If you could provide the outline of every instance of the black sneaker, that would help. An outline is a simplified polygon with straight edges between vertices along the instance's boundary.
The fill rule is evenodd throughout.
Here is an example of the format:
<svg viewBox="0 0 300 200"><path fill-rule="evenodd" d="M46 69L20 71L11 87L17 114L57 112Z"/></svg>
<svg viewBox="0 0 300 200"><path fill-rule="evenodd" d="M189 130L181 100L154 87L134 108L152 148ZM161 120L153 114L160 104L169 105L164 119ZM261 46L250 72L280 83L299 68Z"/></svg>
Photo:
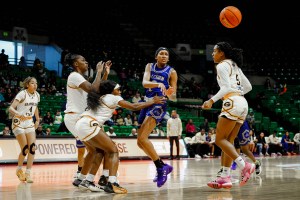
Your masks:
<svg viewBox="0 0 300 200"><path fill-rule="evenodd" d="M104 187L104 191L110 193L122 194L126 194L127 192L127 190L119 185L118 183L114 182L115 183L108 182L106 186Z"/></svg>
<svg viewBox="0 0 300 200"><path fill-rule="evenodd" d="M106 186L108 182L108 177L106 177L103 175L101 175L99 180L98 183L100 186Z"/></svg>
<svg viewBox="0 0 300 200"><path fill-rule="evenodd" d="M261 162L258 160L256 160L255 165L255 169L256 175L260 175L262 170L261 169Z"/></svg>
<svg viewBox="0 0 300 200"><path fill-rule="evenodd" d="M87 180L83 180L79 185L79 188L85 190L89 190L93 192L99 192L103 190L100 186L93 184L95 183Z"/></svg>
<svg viewBox="0 0 300 200"><path fill-rule="evenodd" d="M78 185L83 181L77 178L73 180L75 181L72 182L72 184L76 187L80 186Z"/></svg>

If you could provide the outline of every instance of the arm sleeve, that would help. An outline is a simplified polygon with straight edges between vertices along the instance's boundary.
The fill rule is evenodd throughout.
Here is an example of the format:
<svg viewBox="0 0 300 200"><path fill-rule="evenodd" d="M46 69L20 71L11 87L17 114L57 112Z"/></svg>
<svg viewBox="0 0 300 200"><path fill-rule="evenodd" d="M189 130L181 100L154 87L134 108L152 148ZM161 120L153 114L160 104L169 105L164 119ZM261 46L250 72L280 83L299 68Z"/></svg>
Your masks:
<svg viewBox="0 0 300 200"><path fill-rule="evenodd" d="M229 74L230 70L231 70L229 65L225 63L222 63L217 65L217 76L219 79L219 83L220 89L217 93L217 94L212 97L211 99L215 102L222 98L224 95L230 92L230 81Z"/></svg>

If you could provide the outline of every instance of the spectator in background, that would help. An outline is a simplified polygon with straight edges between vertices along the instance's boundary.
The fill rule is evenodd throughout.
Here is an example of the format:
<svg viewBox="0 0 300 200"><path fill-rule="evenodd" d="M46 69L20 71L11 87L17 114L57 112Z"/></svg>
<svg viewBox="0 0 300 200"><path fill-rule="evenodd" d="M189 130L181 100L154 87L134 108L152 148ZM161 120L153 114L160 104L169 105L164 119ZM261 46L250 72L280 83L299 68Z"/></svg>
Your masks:
<svg viewBox="0 0 300 200"><path fill-rule="evenodd" d="M50 128L46 128L46 131L45 132L47 136L50 136L51 134L51 129Z"/></svg>
<svg viewBox="0 0 300 200"><path fill-rule="evenodd" d="M259 156L263 156L263 152L262 154L263 148L265 151L265 156L269 156L268 152L269 146L266 141L265 138L264 132L261 132L259 136L257 138L257 145Z"/></svg>
<svg viewBox="0 0 300 200"><path fill-rule="evenodd" d="M39 125L35 132L36 132L36 135L39 136L45 136L46 134L43 130L43 129L42 125Z"/></svg>
<svg viewBox="0 0 300 200"><path fill-rule="evenodd" d="M206 117L203 123L200 127L200 129L205 129L205 132L208 132L209 130L209 123L207 118Z"/></svg>
<svg viewBox="0 0 300 200"><path fill-rule="evenodd" d="M5 50L3 49L1 50L0 59L0 69L4 69L8 67L9 63L8 59L8 55L5 54Z"/></svg>
<svg viewBox="0 0 300 200"><path fill-rule="evenodd" d="M136 126L137 128L138 124L138 119L136 115L133 119L133 126Z"/></svg>
<svg viewBox="0 0 300 200"><path fill-rule="evenodd" d="M55 117L54 115L54 120L53 124L58 125L60 125L62 123L63 119L62 114L61 116L61 111L57 110Z"/></svg>
<svg viewBox="0 0 300 200"><path fill-rule="evenodd" d="M11 131L8 126L5 126L2 132L0 132L0 135L6 136L10 136L11 135Z"/></svg>
<svg viewBox="0 0 300 200"><path fill-rule="evenodd" d="M249 125L250 129L254 129L255 127L255 118L253 110L250 110L249 114L248 114L246 119Z"/></svg>
<svg viewBox="0 0 300 200"><path fill-rule="evenodd" d="M22 56L21 55L20 60L18 64L20 68L26 68L27 66L26 60L24 56Z"/></svg>
<svg viewBox="0 0 300 200"><path fill-rule="evenodd" d="M256 140L256 139L253 129L250 129L249 132L249 141L250 139L249 144L249 149L253 154L255 152Z"/></svg>
<svg viewBox="0 0 300 200"><path fill-rule="evenodd" d="M54 120L52 116L51 115L50 111L46 112L48 113L43 117L43 123L51 125L53 125Z"/></svg>
<svg viewBox="0 0 300 200"><path fill-rule="evenodd" d="M5 99L1 91L0 93L0 102L5 102Z"/></svg>
<svg viewBox="0 0 300 200"><path fill-rule="evenodd" d="M276 137L276 133L278 133L274 130L272 135L269 136L269 141L270 139L269 146L269 151L272 156L273 153L273 155L277 153L277 155L281 156L282 154L282 146L281 141Z"/></svg>
<svg viewBox="0 0 300 200"><path fill-rule="evenodd" d="M194 124L193 125L193 120L191 119L189 119L187 124L186 125L185 129L186 133L186 137L190 137L190 138L194 137L196 132L196 128Z"/></svg>
<svg viewBox="0 0 300 200"><path fill-rule="evenodd" d="M209 148L208 143L206 139L207 133L206 135L205 129L201 129L201 131L197 133L196 134L192 139L192 147L195 153L195 158L199 158L199 159L203 158L207 158L210 156L206 155L209 153Z"/></svg>
<svg viewBox="0 0 300 200"><path fill-rule="evenodd" d="M113 114L112 119L111 117L113 124L113 125L117 125L117 118L118 118L117 114Z"/></svg>
<svg viewBox="0 0 300 200"><path fill-rule="evenodd" d="M127 116L124 120L125 122L125 126L132 126L133 124L131 117L130 113L129 115L128 113Z"/></svg>
<svg viewBox="0 0 300 200"><path fill-rule="evenodd" d="M287 92L287 84L285 83L282 88L282 90L279 94L279 96L282 95Z"/></svg>
<svg viewBox="0 0 300 200"><path fill-rule="evenodd" d="M109 130L105 133L109 136L117 136L115 132L114 133L114 128L113 127L109 127Z"/></svg>
<svg viewBox="0 0 300 200"><path fill-rule="evenodd" d="M114 122L112 118L109 119L103 124L109 126L114 126Z"/></svg>
<svg viewBox="0 0 300 200"><path fill-rule="evenodd" d="M117 118L117 120L116 121L118 126L122 126L126 124L125 123L123 118L120 113L119 115L118 113Z"/></svg>
<svg viewBox="0 0 300 200"><path fill-rule="evenodd" d="M11 89L12 88L17 88L18 86L18 77L13 77L10 82Z"/></svg>
<svg viewBox="0 0 300 200"><path fill-rule="evenodd" d="M136 128L134 128L131 130L131 134L129 136L133 137L137 137L137 132Z"/></svg>
<svg viewBox="0 0 300 200"><path fill-rule="evenodd" d="M69 49L65 48L67 49L64 49L61 53L61 59L60 61L62 65L62 76L63 78L67 78L69 74L72 70L70 66L69 68L65 63L64 60L66 55L69 53Z"/></svg>
<svg viewBox="0 0 300 200"><path fill-rule="evenodd" d="M6 102L12 102L15 96L15 95L10 88L7 88L4 98L5 98Z"/></svg>
<svg viewBox="0 0 300 200"><path fill-rule="evenodd" d="M299 146L298 147L298 152L300 155L300 131L297 133L296 133L293 139L293 140L295 143L295 147Z"/></svg>
<svg viewBox="0 0 300 200"><path fill-rule="evenodd" d="M176 110L172 110L171 117L167 122L167 138L169 139L170 145L170 155L169 160L173 160L173 145L175 140L176 148L176 159L179 160L180 158L179 152L180 148L179 143L179 139L181 138L182 132L182 123L180 118L178 117L177 112Z"/></svg>
<svg viewBox="0 0 300 200"><path fill-rule="evenodd" d="M140 93L138 92L137 91L135 95L132 99L132 103L136 103L140 101L141 99Z"/></svg>
<svg viewBox="0 0 300 200"><path fill-rule="evenodd" d="M271 90L272 88L272 86L269 78L267 78L265 82L264 86L266 90Z"/></svg>
<svg viewBox="0 0 300 200"><path fill-rule="evenodd" d="M291 139L289 135L289 132L287 131L285 131L285 133L282 137L282 138L281 142L284 150L284 153L287 153L287 155L295 155L294 151L293 153L294 149L294 143Z"/></svg>

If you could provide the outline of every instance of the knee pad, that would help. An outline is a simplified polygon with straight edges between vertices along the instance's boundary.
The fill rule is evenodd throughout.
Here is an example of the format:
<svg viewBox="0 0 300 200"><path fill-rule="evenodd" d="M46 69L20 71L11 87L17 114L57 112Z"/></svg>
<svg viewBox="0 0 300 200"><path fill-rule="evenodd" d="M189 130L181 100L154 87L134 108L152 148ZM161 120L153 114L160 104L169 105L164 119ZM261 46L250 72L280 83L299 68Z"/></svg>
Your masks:
<svg viewBox="0 0 300 200"><path fill-rule="evenodd" d="M33 143L30 145L30 149L29 150L30 154L34 155L35 153L35 147L36 147L35 143Z"/></svg>
<svg viewBox="0 0 300 200"><path fill-rule="evenodd" d="M27 144L23 147L22 152L23 156L26 156L28 152L25 151L28 150L28 145Z"/></svg>

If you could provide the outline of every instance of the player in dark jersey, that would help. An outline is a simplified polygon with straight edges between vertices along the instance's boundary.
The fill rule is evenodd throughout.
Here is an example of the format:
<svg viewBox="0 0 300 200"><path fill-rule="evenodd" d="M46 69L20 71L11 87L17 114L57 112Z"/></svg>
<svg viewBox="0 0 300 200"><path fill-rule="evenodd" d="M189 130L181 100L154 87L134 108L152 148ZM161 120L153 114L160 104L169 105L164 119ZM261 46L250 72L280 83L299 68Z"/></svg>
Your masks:
<svg viewBox="0 0 300 200"><path fill-rule="evenodd" d="M161 47L157 49L155 55L156 63L148 63L146 66L144 75L143 80L143 85L145 89L145 102L151 99L155 96L165 96L172 101L176 101L177 79L177 73L172 67L167 64L169 60L169 51L166 47ZM160 123L166 113L167 103L162 104L155 104L147 108L143 109L140 113L138 121L140 125L138 131L137 143L140 148L152 159L157 169L157 175L154 180L154 182L157 182L157 186L160 187L167 181L167 175L173 171L173 167L169 165L164 163L160 158L155 150L153 145L148 138L153 129Z"/></svg>

